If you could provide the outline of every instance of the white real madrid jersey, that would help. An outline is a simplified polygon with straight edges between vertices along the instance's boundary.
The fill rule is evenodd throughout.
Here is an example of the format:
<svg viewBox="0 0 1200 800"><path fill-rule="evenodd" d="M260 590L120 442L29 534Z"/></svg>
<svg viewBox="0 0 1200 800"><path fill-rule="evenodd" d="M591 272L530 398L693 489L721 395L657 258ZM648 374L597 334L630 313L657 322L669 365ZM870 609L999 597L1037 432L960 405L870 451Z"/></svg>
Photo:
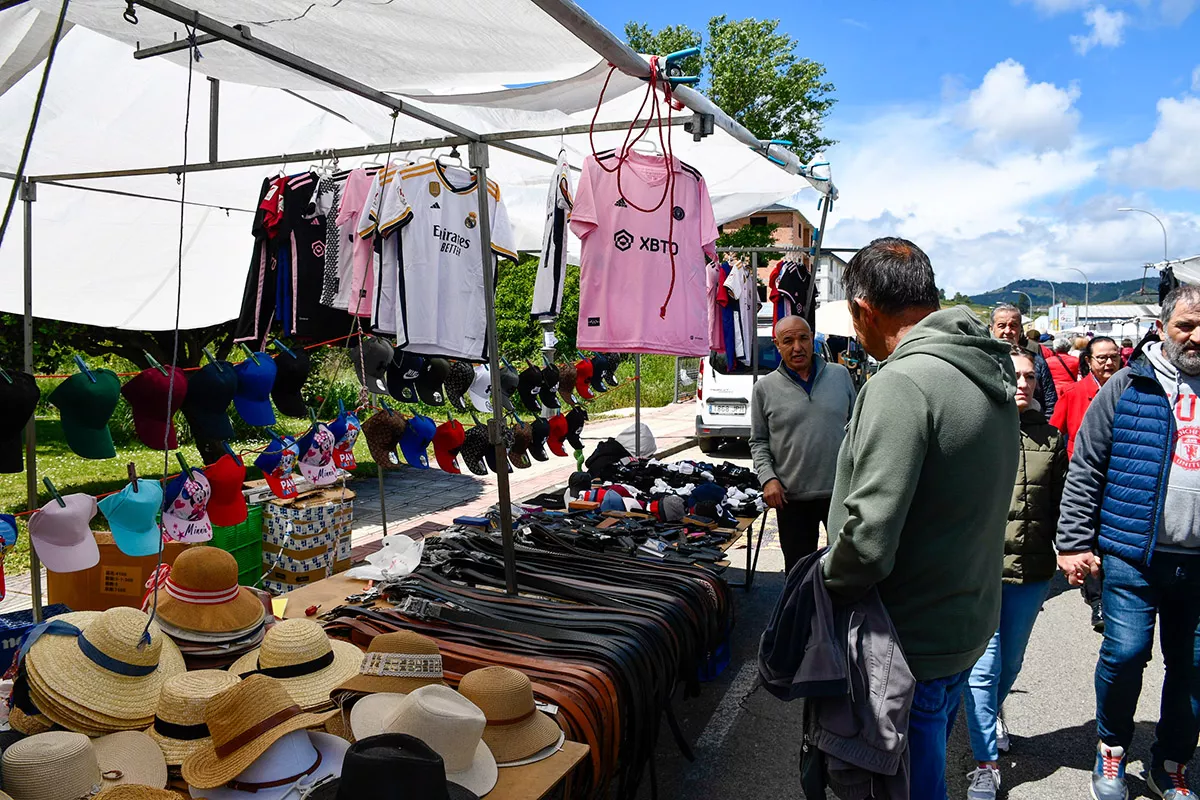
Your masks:
<svg viewBox="0 0 1200 800"><path fill-rule="evenodd" d="M478 360L486 355L486 322L477 183L473 174L465 169L428 162L379 175L380 196L360 227L360 236L376 235L382 238L381 276L377 286L376 329L387 330L392 320L398 345L417 353ZM496 255L517 261L513 233L497 185L489 180L487 189L493 256L487 263L494 268Z"/></svg>
<svg viewBox="0 0 1200 800"><path fill-rule="evenodd" d="M561 308L564 276L567 256L567 233L572 203L572 193L570 169L565 149L560 155L548 190L543 245L535 280L535 286L531 313L533 317L557 316Z"/></svg>

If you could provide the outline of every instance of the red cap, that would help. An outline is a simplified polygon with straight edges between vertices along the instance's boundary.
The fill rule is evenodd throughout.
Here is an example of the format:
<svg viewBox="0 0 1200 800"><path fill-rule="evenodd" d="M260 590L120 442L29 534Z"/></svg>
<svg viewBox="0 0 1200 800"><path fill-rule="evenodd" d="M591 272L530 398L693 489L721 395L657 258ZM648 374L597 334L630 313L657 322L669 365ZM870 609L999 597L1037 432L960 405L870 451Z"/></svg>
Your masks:
<svg viewBox="0 0 1200 800"><path fill-rule="evenodd" d="M173 415L183 404L187 391L187 382L183 372L165 365L166 374L158 368L147 369L135 376L121 388L121 392L130 405L137 438L150 449L164 450L164 440L168 450L177 448L176 432L173 422ZM166 413L168 393L171 397L170 415Z"/></svg>
<svg viewBox="0 0 1200 800"><path fill-rule="evenodd" d="M568 455L564 447L564 440L570 430L566 418L561 414L557 414L549 419L550 433L547 442L550 449L555 455L564 457Z"/></svg>
<svg viewBox="0 0 1200 800"><path fill-rule="evenodd" d="M588 400L594 399L594 394L591 387L591 379L594 373L593 365L591 361L587 359L582 359L576 363L576 390L583 399Z"/></svg>
<svg viewBox="0 0 1200 800"><path fill-rule="evenodd" d="M205 468L205 474L209 481L212 492L208 502L207 508L212 524L223 527L237 525L245 521L248 515L248 509L245 497L242 492L242 486L245 480L246 470L245 464L226 453L213 464Z"/></svg>
<svg viewBox="0 0 1200 800"><path fill-rule="evenodd" d="M462 424L456 420L452 419L438 426L432 440L436 460L440 468L448 473L462 474L457 462L457 455L465 439L465 430Z"/></svg>

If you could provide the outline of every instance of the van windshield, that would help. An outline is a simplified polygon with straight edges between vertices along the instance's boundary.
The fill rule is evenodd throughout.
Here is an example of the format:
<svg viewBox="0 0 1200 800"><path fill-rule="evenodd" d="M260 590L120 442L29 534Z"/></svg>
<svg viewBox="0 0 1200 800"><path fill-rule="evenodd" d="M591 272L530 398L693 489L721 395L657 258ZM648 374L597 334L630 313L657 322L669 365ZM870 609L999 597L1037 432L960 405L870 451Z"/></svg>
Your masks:
<svg viewBox="0 0 1200 800"><path fill-rule="evenodd" d="M759 373L763 374L775 370L780 362L780 355L770 335L760 335L758 339L759 355ZM735 369L729 370L724 353L713 351L710 356L710 363L714 371L722 375L741 374L752 374L752 367L739 363L735 364Z"/></svg>

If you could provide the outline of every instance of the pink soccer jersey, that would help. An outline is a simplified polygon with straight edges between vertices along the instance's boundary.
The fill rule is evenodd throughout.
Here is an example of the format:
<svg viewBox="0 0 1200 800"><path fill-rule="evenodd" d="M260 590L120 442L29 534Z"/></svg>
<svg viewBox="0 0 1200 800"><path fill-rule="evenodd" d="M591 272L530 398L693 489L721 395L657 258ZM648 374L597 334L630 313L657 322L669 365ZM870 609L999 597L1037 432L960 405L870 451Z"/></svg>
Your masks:
<svg viewBox="0 0 1200 800"><path fill-rule="evenodd" d="M675 183L673 205L669 196L655 212L645 213L634 207L653 208L661 201L668 176L666 158L629 151L620 173L620 190L616 171L618 156L614 150L585 158L571 218L571 229L582 242L577 346L584 350L700 356L708 355L709 331L705 253L713 256L717 230L708 191L701 173L674 158ZM675 252L675 282L671 291L672 268L669 248ZM659 313L667 301L665 318Z"/></svg>

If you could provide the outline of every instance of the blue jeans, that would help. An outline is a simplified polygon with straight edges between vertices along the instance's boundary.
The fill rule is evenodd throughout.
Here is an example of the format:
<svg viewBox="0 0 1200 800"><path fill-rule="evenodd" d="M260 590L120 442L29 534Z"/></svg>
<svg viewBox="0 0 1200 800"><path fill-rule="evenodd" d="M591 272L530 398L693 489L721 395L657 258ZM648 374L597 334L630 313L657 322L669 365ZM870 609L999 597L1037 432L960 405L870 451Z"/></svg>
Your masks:
<svg viewBox="0 0 1200 800"><path fill-rule="evenodd" d="M1154 767L1166 760L1187 763L1195 752L1200 726L1200 555L1181 555L1155 551L1149 566L1132 563L1111 555L1102 557L1105 575L1102 598L1106 620L1105 632L1095 675L1098 736L1103 743L1128 749L1134 735L1134 715L1142 686L1143 669L1151 657L1156 616L1160 619L1160 642L1165 668L1159 720L1151 756Z"/></svg>
<svg viewBox="0 0 1200 800"><path fill-rule="evenodd" d="M1050 581L1024 584L1003 584L1000 623L985 652L971 670L966 697L968 714L967 719L971 745L976 762L992 762L998 760L996 733L998 714L1020 671L1028 642L1037 616L1048 593Z"/></svg>
<svg viewBox="0 0 1200 800"><path fill-rule="evenodd" d="M946 772L946 750L948 738L958 711L961 696L968 679L969 670L950 676L916 683L909 722L910 800L947 800Z"/></svg>

